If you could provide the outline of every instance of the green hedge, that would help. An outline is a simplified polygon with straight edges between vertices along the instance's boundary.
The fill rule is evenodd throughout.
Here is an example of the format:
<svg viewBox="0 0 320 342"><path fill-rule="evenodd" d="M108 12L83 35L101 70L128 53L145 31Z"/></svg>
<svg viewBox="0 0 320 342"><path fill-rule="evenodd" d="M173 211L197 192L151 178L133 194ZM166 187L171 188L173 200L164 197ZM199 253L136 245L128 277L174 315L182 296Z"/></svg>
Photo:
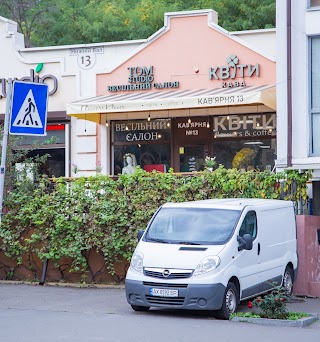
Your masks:
<svg viewBox="0 0 320 342"><path fill-rule="evenodd" d="M300 173L293 171L275 174L270 172L242 171L235 169L226 169L221 166L213 172L201 172L186 176L171 173L148 173L139 169L132 175L121 175L116 181L107 176L99 175L88 178L76 178L71 181L61 178L54 180L54 186L45 179L40 180L36 187L26 178L18 183L14 189L6 195L5 202L6 212L3 216L0 231L0 248L19 264L26 253L35 253L41 260L49 259L58 264L63 257L72 258L71 271L88 272L88 252L93 250L103 255L108 272L115 274L114 264L122 260L129 261L136 244L137 229L144 229L158 207L168 201L177 202L215 198L264 198L285 199L295 201L306 200L306 183L311 173Z"/></svg>

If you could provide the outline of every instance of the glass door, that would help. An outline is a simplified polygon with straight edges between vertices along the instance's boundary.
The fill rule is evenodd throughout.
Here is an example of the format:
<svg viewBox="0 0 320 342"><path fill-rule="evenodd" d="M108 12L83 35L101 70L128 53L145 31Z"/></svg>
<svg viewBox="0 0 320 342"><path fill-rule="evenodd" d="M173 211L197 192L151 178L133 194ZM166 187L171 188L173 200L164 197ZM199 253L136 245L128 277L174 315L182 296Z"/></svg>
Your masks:
<svg viewBox="0 0 320 342"><path fill-rule="evenodd" d="M180 146L179 149L179 172L193 172L200 171L204 170L205 158L205 151L207 151L207 149L206 145L196 145L192 146Z"/></svg>

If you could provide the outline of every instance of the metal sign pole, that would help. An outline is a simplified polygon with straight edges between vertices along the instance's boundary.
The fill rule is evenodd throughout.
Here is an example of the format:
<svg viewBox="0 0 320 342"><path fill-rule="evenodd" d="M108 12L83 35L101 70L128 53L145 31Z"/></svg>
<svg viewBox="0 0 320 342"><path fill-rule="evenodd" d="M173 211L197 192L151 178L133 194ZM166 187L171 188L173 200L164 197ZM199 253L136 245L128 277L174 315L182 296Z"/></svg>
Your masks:
<svg viewBox="0 0 320 342"><path fill-rule="evenodd" d="M4 188L5 179L6 159L6 155L8 142L9 124L10 110L11 106L12 86L12 81L9 77L8 81L7 90L7 96L6 107L4 123L4 128L2 144L1 164L0 169L0 224L1 222L3 204Z"/></svg>

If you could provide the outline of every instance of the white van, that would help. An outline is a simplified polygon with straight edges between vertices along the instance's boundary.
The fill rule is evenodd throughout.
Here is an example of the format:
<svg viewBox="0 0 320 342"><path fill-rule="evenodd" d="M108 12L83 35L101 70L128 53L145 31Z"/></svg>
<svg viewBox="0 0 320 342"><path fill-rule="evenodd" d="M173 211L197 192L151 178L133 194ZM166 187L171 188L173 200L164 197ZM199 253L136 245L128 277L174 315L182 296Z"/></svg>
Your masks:
<svg viewBox="0 0 320 342"><path fill-rule="evenodd" d="M149 223L145 232L140 232L139 242L133 255L125 284L127 300L135 311L144 311L152 307L199 310L213 310L216 317L228 319L231 313L235 312L240 301L256 296L282 285L286 287L288 293L292 294L292 286L297 273L297 248L295 215L293 203L289 201L257 199L215 199L181 203L168 203L160 207Z"/></svg>

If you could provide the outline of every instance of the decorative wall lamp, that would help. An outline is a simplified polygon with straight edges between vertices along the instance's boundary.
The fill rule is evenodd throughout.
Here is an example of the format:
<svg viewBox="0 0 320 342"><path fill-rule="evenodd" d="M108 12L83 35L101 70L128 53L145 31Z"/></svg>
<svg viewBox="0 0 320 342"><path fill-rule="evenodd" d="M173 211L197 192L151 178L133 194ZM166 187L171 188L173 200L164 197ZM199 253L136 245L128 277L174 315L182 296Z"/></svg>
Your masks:
<svg viewBox="0 0 320 342"><path fill-rule="evenodd" d="M168 119L167 117L167 127L170 127L170 122L169 113L169 109L167 112Z"/></svg>
<svg viewBox="0 0 320 342"><path fill-rule="evenodd" d="M189 110L189 115L188 122L190 125L191 121L190 112L190 107Z"/></svg>

